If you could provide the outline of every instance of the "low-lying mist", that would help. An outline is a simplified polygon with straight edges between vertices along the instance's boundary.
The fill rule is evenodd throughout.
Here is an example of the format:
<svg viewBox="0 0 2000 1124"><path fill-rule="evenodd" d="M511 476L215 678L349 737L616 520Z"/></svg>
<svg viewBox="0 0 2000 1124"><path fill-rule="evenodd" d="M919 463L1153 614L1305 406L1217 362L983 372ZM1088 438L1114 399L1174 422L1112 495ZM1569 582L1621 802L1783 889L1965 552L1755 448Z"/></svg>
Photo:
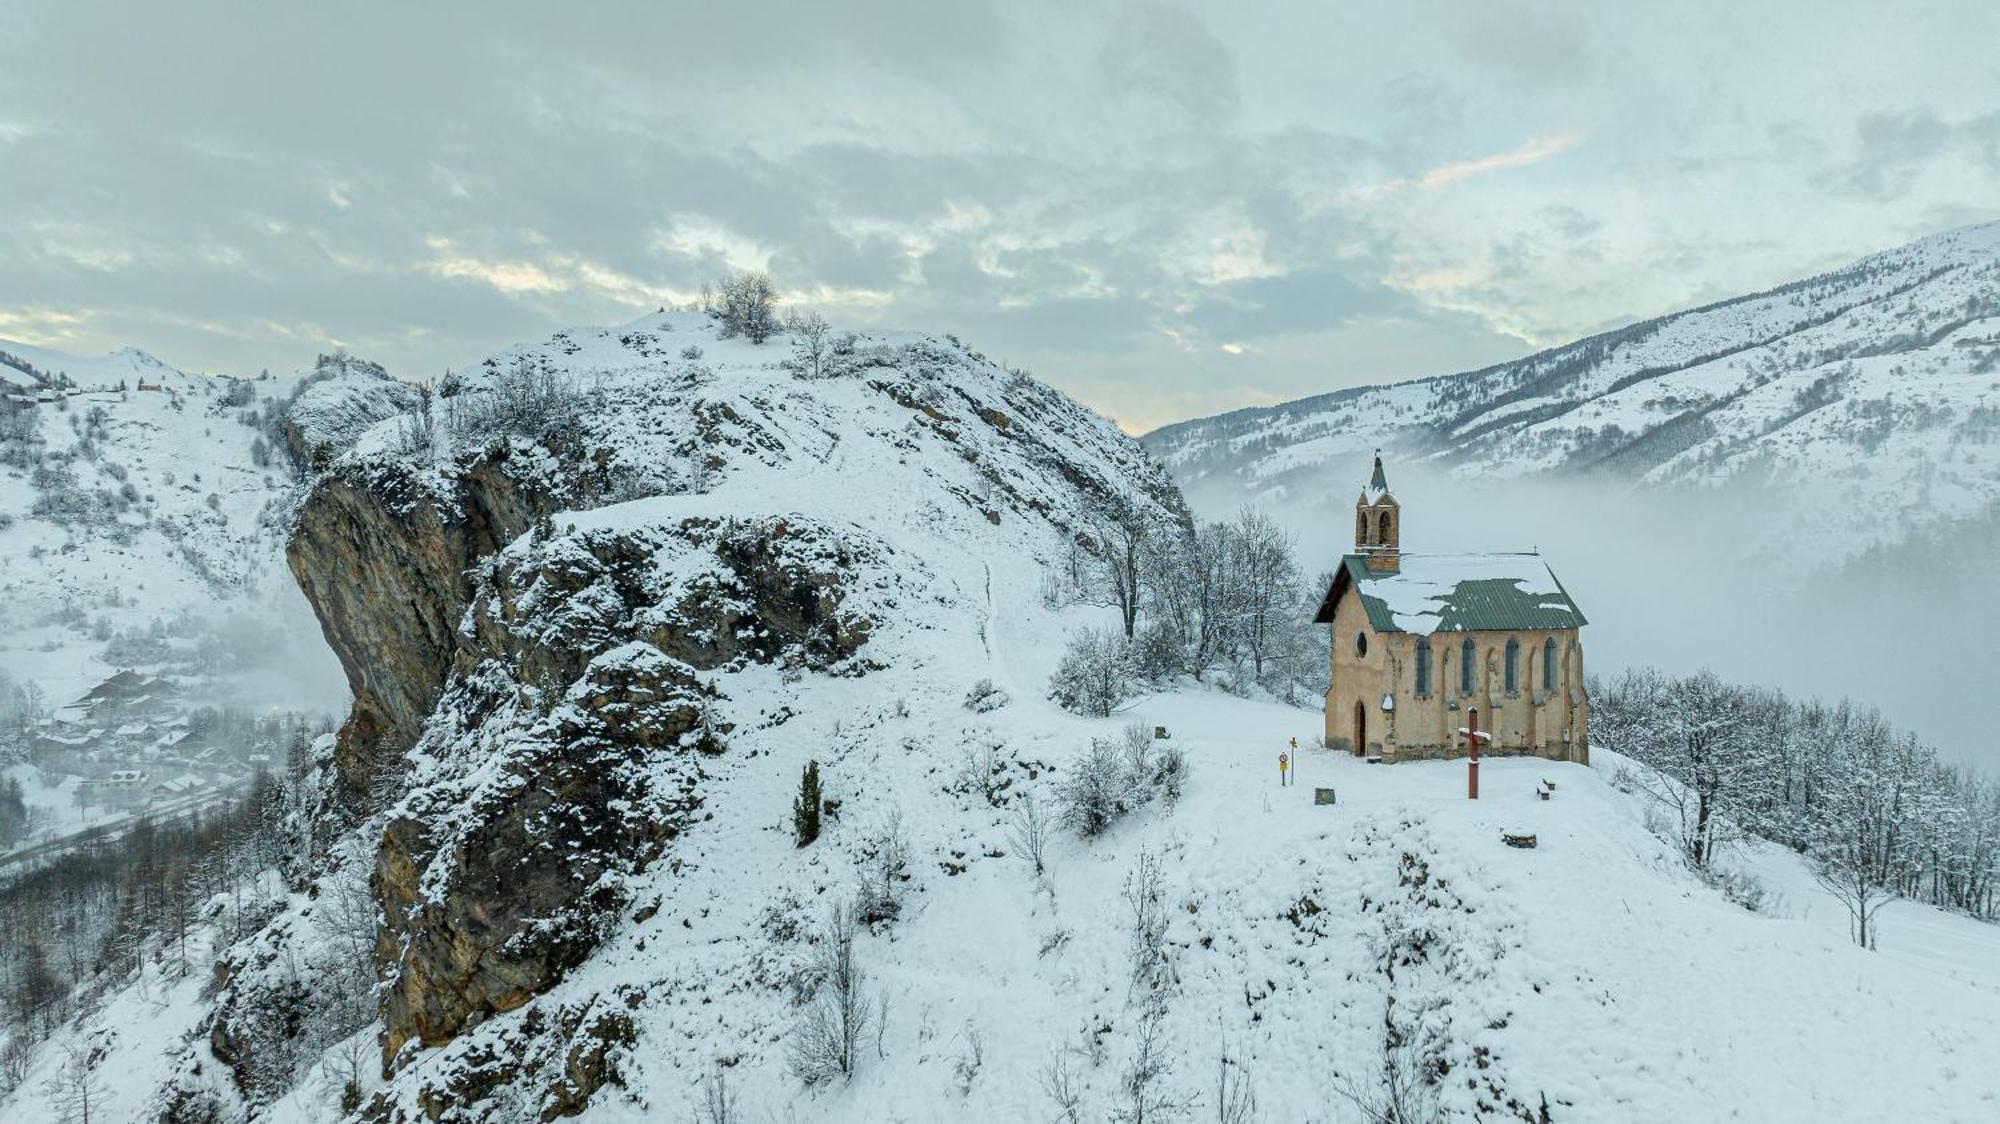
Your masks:
<svg viewBox="0 0 2000 1124"><path fill-rule="evenodd" d="M1577 479L1466 482L1417 465L1390 465L1388 481L1404 512L1402 549L1429 552L1540 550L1591 622L1584 635L1592 671L1603 673L1645 663L1682 674L1706 667L1734 681L1776 687L1796 696L1845 697L1870 705L1958 760L2000 770L2000 749L1981 733L1991 720L1977 711L1996 673L1990 651L2000 624L2000 601L1991 584L2000 567L2000 520L1990 513L1980 521L1842 560L1821 558L1772 530L1791 523L1802 496L1765 485L1743 484L1708 490L1643 488ZM1302 570L1329 571L1352 546L1354 503L1366 465L1342 476L1329 471L1326 495L1257 504L1298 533ZM1196 485L1187 496L1201 519L1223 518L1241 505L1240 492Z"/></svg>

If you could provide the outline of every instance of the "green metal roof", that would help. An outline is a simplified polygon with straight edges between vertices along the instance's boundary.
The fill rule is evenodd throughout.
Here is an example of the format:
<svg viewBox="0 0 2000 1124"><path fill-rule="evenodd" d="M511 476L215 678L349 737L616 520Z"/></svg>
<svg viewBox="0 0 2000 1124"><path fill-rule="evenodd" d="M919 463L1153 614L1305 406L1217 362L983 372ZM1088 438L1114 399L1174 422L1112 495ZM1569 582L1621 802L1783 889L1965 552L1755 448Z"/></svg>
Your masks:
<svg viewBox="0 0 2000 1124"><path fill-rule="evenodd" d="M1585 625L1587 620L1538 554L1488 554L1442 555L1403 554L1398 573L1370 570L1366 556L1347 555L1315 619L1328 624L1340 597L1350 584L1356 589L1373 628L1379 632L1526 631L1572 629Z"/></svg>

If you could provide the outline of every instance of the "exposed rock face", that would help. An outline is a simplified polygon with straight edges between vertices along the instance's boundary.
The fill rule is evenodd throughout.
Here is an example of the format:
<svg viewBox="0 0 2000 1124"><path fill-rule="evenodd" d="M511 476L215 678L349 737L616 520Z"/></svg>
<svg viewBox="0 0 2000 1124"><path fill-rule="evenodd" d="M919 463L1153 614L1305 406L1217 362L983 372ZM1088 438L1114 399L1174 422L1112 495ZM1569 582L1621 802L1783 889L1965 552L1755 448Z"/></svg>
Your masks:
<svg viewBox="0 0 2000 1124"><path fill-rule="evenodd" d="M438 1047L478 1020L525 1005L588 956L621 903L624 880L655 860L700 806L701 757L721 750L727 726L712 716L719 697L702 673L776 659L823 668L847 659L866 641L872 622L842 610L842 574L862 555L880 550L817 524L696 518L560 531L545 519L549 489L521 482L503 445L438 483L391 467L345 468L321 479L302 511L288 559L346 670L356 703L335 747L335 768L349 799L357 804L384 771L402 772L411 746L426 763L383 831L373 885L384 917L375 952L384 981L384 1067L392 1070L408 1042Z"/></svg>
<svg viewBox="0 0 2000 1124"><path fill-rule="evenodd" d="M726 726L711 718L717 698L700 673L732 665L788 659L823 668L846 658L866 639L869 622L841 611L840 567L860 551L824 528L688 519L677 525L574 531L524 539L479 569L461 658L470 669L449 687L423 747L427 753L460 753L481 766L416 793L387 829L377 863L377 891L387 919L376 951L387 976L385 1062L390 1067L408 1040L439 1046L472 1021L519 1007L551 986L593 950L622 902L622 881L654 860L700 807L701 758L721 750Z"/></svg>
<svg viewBox="0 0 2000 1124"><path fill-rule="evenodd" d="M366 794L378 773L418 738L461 648L455 631L472 592L469 574L479 561L523 532L552 501L507 473L504 445L454 479L455 496L448 507L430 499L419 482L391 468L335 473L320 480L301 512L287 558L347 676L355 701L336 748L336 766L351 798Z"/></svg>

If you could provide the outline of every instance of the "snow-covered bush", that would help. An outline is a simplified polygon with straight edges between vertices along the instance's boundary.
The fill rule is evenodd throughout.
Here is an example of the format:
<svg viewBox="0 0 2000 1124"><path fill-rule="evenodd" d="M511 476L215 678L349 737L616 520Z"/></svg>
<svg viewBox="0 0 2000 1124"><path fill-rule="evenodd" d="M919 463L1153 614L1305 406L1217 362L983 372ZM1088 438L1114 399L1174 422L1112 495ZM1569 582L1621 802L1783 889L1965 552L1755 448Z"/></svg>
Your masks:
<svg viewBox="0 0 2000 1124"><path fill-rule="evenodd" d="M1161 683L1183 673L1186 669L1186 640L1172 625L1155 622L1139 627L1130 648L1130 664L1134 677L1148 683Z"/></svg>
<svg viewBox="0 0 2000 1124"><path fill-rule="evenodd" d="M1005 786L1004 767L999 758L997 746L990 741L983 741L965 750L954 785L955 790L967 793L978 793L988 806L999 807L1002 803Z"/></svg>
<svg viewBox="0 0 2000 1124"><path fill-rule="evenodd" d="M1093 739L1090 748L1057 783L1058 820L1063 827L1087 839L1101 834L1124 816L1158 796L1177 799L1185 779L1185 760L1178 750L1156 754L1150 732L1142 723L1128 725L1119 739Z"/></svg>
<svg viewBox="0 0 2000 1124"><path fill-rule="evenodd" d="M983 678L976 681L966 695L963 704L966 709L979 713L987 713L1005 706L1010 700L1007 693L995 685L990 678Z"/></svg>
<svg viewBox="0 0 2000 1124"><path fill-rule="evenodd" d="M1096 717L1108 717L1130 696L1131 676L1128 644L1120 635L1104 630L1086 627L1073 635L1050 681L1050 697L1067 710Z"/></svg>
<svg viewBox="0 0 2000 1124"><path fill-rule="evenodd" d="M523 359L493 377L476 392L459 393L446 400L450 405L446 416L451 435L478 443L504 434L538 439L566 431L574 425L587 403L587 394L554 371Z"/></svg>
<svg viewBox="0 0 2000 1124"><path fill-rule="evenodd" d="M877 832L869 840L854 907L855 920L872 928L894 920L901 915L905 886L909 879L909 844L899 811L892 809Z"/></svg>
<svg viewBox="0 0 2000 1124"><path fill-rule="evenodd" d="M777 292L768 274L761 271L744 271L721 283L716 302L716 314L721 323L723 339L741 335L755 344L761 344L778 331L779 321L775 311Z"/></svg>
<svg viewBox="0 0 2000 1124"><path fill-rule="evenodd" d="M1064 828L1087 840L1100 835L1130 810L1123 764L1114 746L1105 739L1093 739L1088 750L1057 783L1058 820Z"/></svg>

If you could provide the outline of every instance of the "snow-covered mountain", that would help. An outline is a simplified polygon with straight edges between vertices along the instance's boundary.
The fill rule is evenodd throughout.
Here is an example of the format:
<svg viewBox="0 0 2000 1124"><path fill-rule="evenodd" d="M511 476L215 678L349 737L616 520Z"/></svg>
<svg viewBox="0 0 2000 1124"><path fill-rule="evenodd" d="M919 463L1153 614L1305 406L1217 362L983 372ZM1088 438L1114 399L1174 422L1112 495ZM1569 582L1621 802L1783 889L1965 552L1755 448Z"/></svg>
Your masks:
<svg viewBox="0 0 2000 1124"><path fill-rule="evenodd" d="M2000 222L1943 233L1777 289L1662 317L1486 369L1388 386L1364 387L1169 425L1143 438L1183 484L1227 496L1351 501L1353 467L1377 447L1404 461L1422 459L1463 479L1592 478L1652 487L1709 489L1738 480L1771 485L1788 497L1764 528L1786 555L1825 564L1934 526L1984 515L2000 497Z"/></svg>
<svg viewBox="0 0 2000 1124"><path fill-rule="evenodd" d="M1098 721L1061 712L1043 696L1066 635L1114 611L1044 603L1042 574L1110 495L1185 519L1168 477L1105 419L951 340L911 334L836 338L817 364L784 334L762 347L720 336L707 316L668 314L510 350L325 454L293 519L288 558L346 668L356 705L339 739L322 743L300 862L263 902L212 901L191 973L163 956L40 1049L0 1114L47 1114L75 1057L116 1076L97 1102L106 1119L228 1120L1103 1119L1145 1104L1144 1117L1358 1120L1399 1033L1420 1033L1451 1117L1633 1121L1738 1113L1759 1119L1982 1118L1994 1104L1995 929L1913 905L1888 915L1879 956L1848 946L1837 906L1806 888L1789 853L1756 857L1794 904L1774 917L1749 914L1688 873L1609 778L1615 766L1493 761L1480 804L1467 804L1457 765L1370 766L1310 748L1317 714L1190 685ZM1092 840L1050 828L1038 877L1020 821L1031 797L1048 814L1057 784L1108 760L1182 758L1186 775ZM798 1051L836 984L829 910L842 901L860 909L851 1077L806 1085ZM819 839L797 845L793 801L812 762L828 801ZM1279 789L1275 758L1297 736L1298 785ZM1537 850L1502 847L1502 831L1536 833ZM246 915L253 934L232 944L219 934Z"/></svg>
<svg viewBox="0 0 2000 1124"><path fill-rule="evenodd" d="M0 340L0 370L8 379L0 398L0 644L46 643L45 627L89 620L100 634L212 611L218 604L249 601L292 585L282 563L285 511L296 490L296 470L317 446L345 448L356 431L415 402L416 390L371 365L336 354L297 374L241 379L186 373L136 349L88 359ZM29 672L24 656L4 664L20 675Z"/></svg>
<svg viewBox="0 0 2000 1124"><path fill-rule="evenodd" d="M249 758L268 748L239 738L255 719L326 717L344 704L338 669L282 559L287 521L313 448L345 448L350 430L410 405L418 392L369 365L337 354L293 375L236 379L183 372L137 349L90 359L0 340L0 719L0 766L20 785L35 822L0 849L33 846L198 791L219 797L250 774ZM142 777L145 791L120 802L89 799L104 778L118 771ZM191 721L208 735L191 737Z"/></svg>

